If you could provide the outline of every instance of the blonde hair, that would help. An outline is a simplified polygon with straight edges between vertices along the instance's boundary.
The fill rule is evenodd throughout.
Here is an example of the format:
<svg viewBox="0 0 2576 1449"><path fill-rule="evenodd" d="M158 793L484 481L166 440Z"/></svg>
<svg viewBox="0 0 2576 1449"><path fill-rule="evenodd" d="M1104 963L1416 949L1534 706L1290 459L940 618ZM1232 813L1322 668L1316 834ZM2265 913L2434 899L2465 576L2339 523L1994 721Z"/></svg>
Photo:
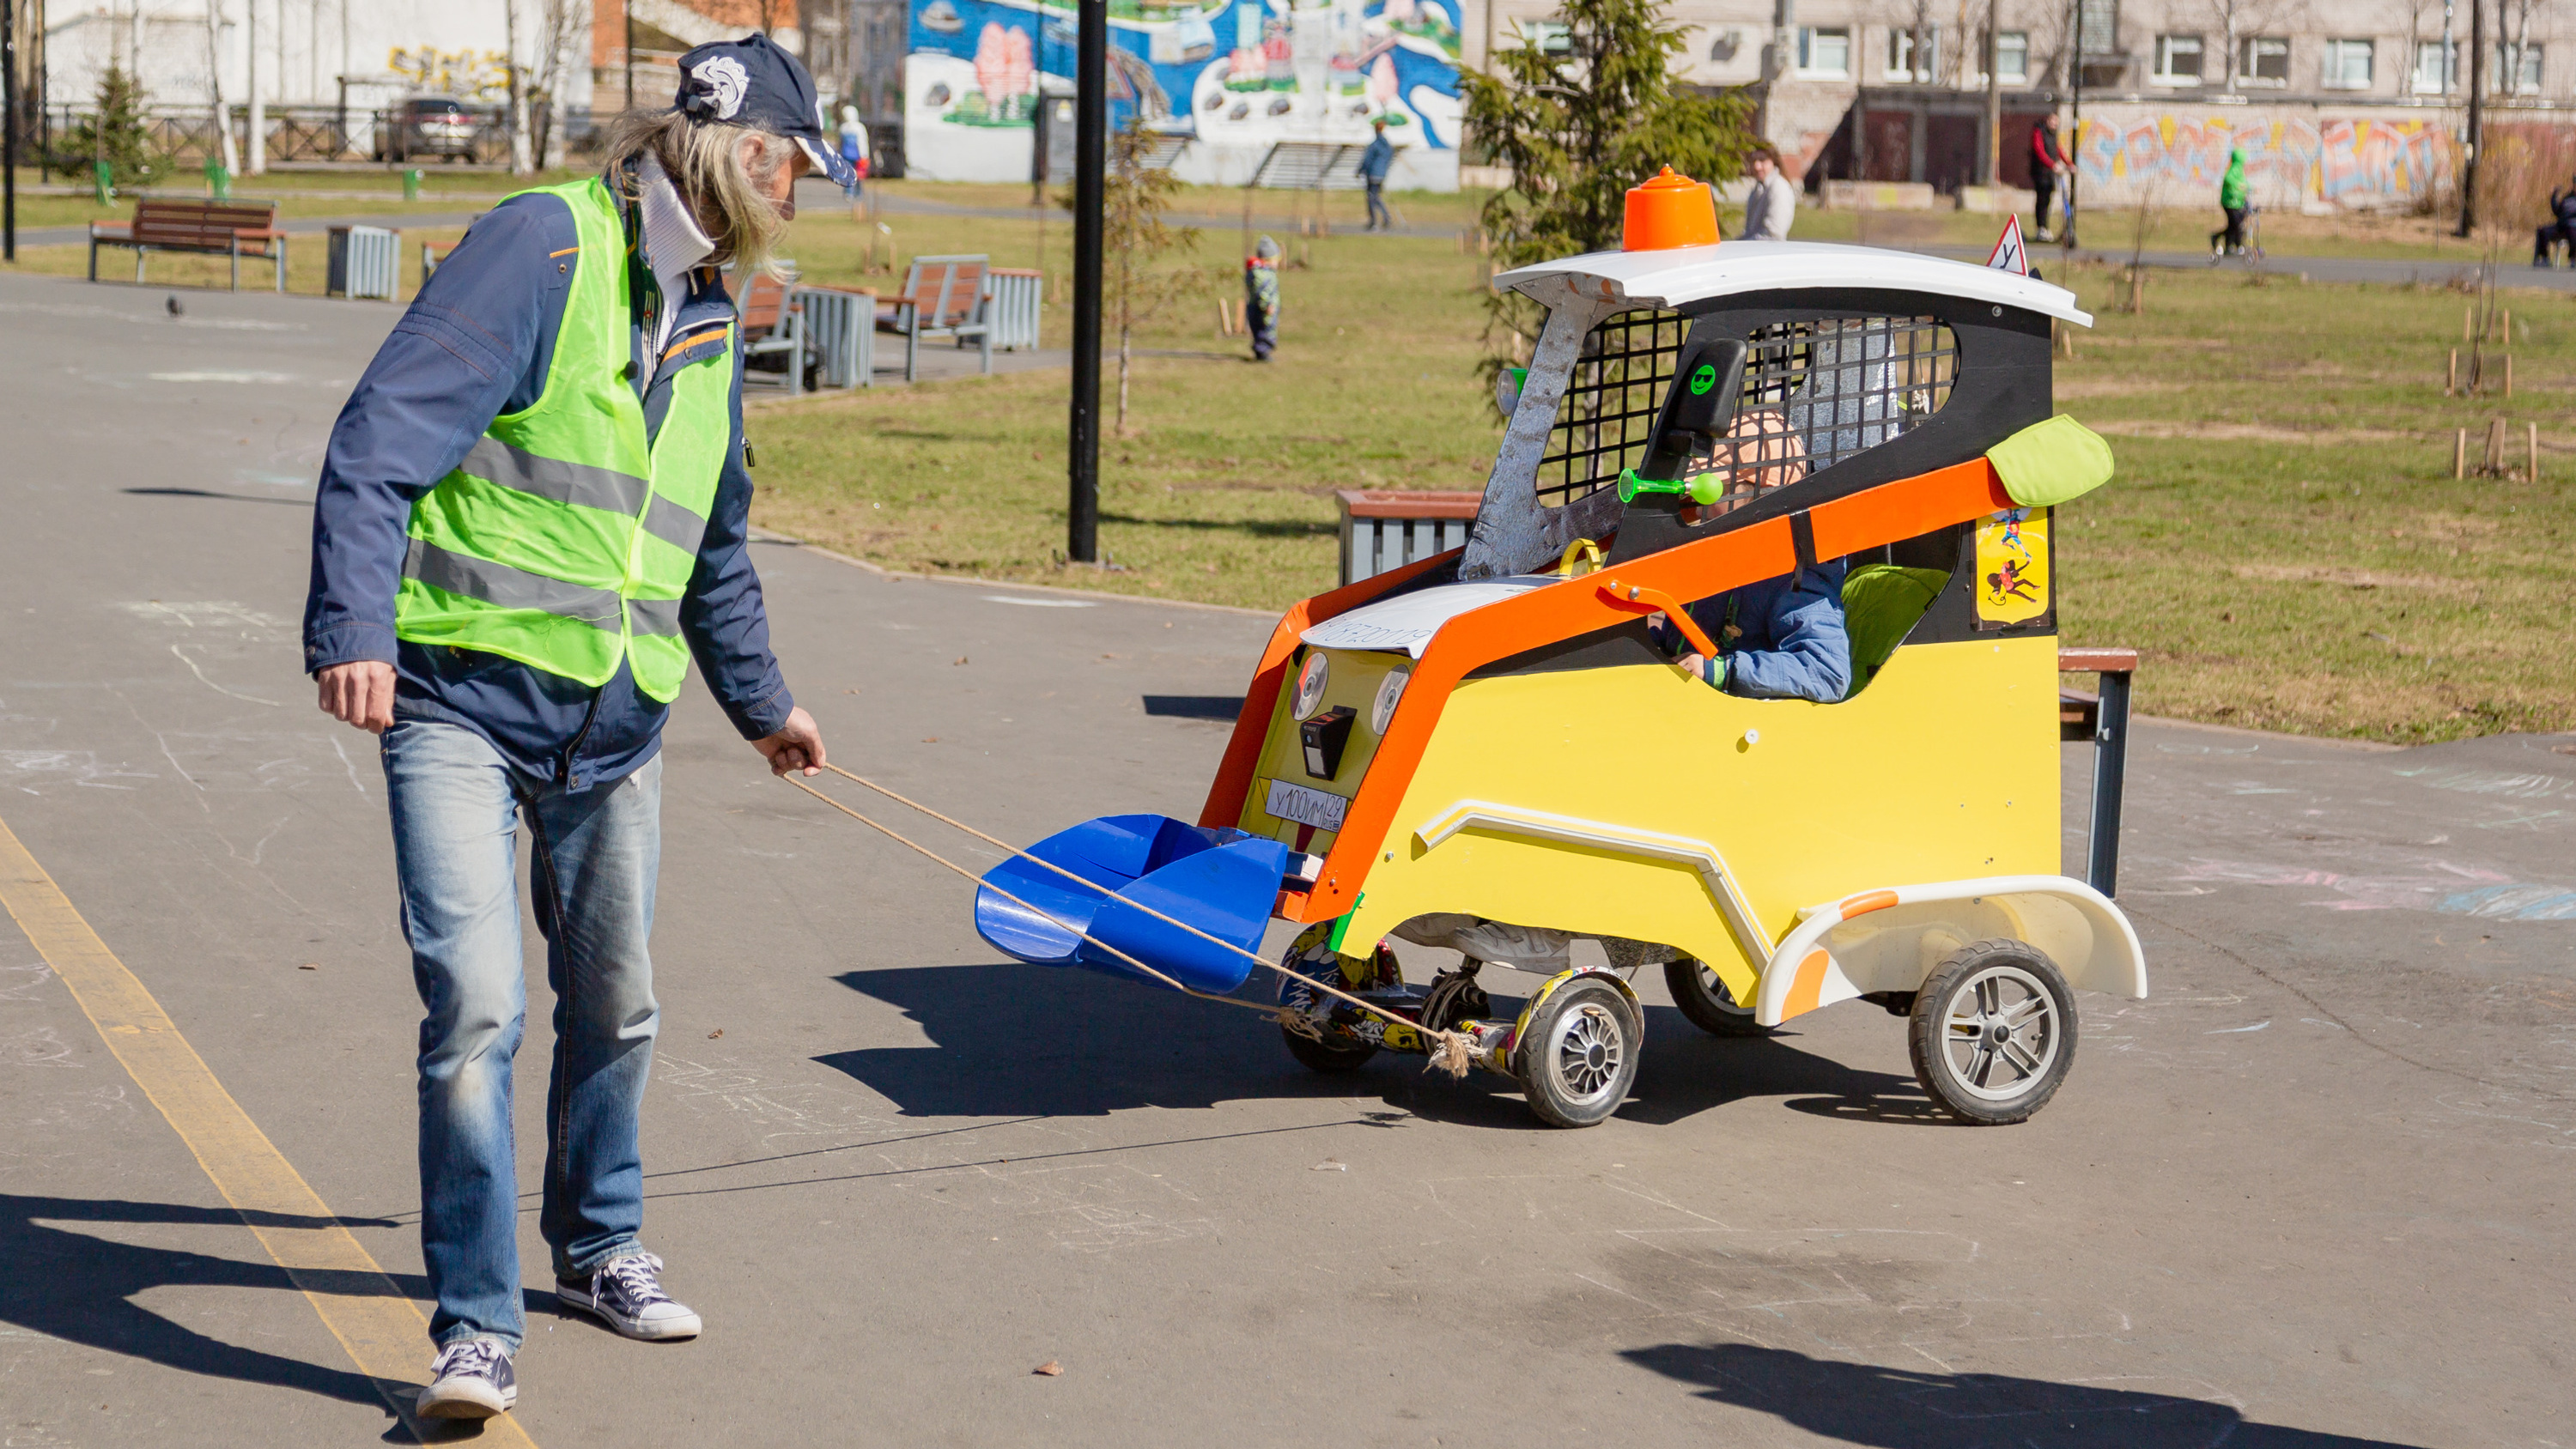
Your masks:
<svg viewBox="0 0 2576 1449"><path fill-rule="evenodd" d="M788 164L792 141L774 133L720 121L698 121L676 109L628 111L611 124L605 166L614 186L623 187L628 163L651 154L667 172L716 246L711 262L731 262L740 277L763 273L782 281L787 279L773 256L789 224L764 193L781 166ZM754 135L767 142L756 161L746 161L741 141Z"/></svg>

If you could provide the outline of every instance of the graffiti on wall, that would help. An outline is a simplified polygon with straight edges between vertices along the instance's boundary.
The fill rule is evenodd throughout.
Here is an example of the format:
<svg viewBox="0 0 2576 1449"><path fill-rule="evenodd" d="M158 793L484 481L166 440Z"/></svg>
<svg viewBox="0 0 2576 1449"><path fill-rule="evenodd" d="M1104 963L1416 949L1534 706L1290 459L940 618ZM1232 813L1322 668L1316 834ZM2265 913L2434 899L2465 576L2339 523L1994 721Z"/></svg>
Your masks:
<svg viewBox="0 0 2576 1449"><path fill-rule="evenodd" d="M2246 150L2248 184L2258 202L2281 205L2299 197L2355 205L2415 199L2448 177L2452 151L2446 131L2437 121L2336 118L2197 117L2166 112L2139 120L2086 120L2072 153L2085 185L2106 187L2108 195L2133 195L2153 187L2175 202L2217 190L2233 146Z"/></svg>

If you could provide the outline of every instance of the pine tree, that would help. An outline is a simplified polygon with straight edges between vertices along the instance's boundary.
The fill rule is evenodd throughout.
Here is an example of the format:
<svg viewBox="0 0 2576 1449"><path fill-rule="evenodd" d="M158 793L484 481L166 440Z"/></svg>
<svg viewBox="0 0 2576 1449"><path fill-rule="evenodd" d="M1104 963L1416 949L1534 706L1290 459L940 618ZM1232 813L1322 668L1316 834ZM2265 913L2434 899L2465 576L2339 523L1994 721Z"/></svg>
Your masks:
<svg viewBox="0 0 2576 1449"><path fill-rule="evenodd" d="M161 160L151 142L142 114L144 98L140 85L121 68L111 65L99 80L94 115L75 121L60 143L65 170L84 171L100 161L108 164L111 185L129 186L154 174Z"/></svg>
<svg viewBox="0 0 2576 1449"><path fill-rule="evenodd" d="M1710 183L1739 177L1758 138L1753 129L1754 102L1741 87L1709 95L1679 90L1671 63L1688 45L1684 26L1666 23L1658 0L1566 0L1551 22L1565 27L1567 46L1561 51L1530 43L1496 53L1487 72L1462 71L1466 126L1494 163L1511 169L1513 184L1487 201L1480 221L1498 270L1619 246L1626 191L1669 167ZM1539 311L1516 293L1489 298L1490 336L1535 340ZM1511 358L1498 356L1488 368L1509 365Z"/></svg>

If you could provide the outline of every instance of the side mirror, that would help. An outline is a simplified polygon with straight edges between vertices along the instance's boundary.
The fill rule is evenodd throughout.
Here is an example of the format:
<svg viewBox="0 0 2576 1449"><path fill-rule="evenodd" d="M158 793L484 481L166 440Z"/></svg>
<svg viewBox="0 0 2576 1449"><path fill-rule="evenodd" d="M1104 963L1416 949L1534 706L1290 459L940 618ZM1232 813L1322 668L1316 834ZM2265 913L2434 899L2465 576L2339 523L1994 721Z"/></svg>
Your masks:
<svg viewBox="0 0 2576 1449"><path fill-rule="evenodd" d="M1737 338L1712 338L1685 345L1678 356L1674 381L1660 409L1646 457L1636 471L1642 479L1677 480L1693 455L1712 445L1732 425L1738 409L1747 354L1746 344Z"/></svg>
<svg viewBox="0 0 2576 1449"><path fill-rule="evenodd" d="M1527 369L1520 367L1504 367L1497 370L1494 387L1495 403L1502 416L1507 420L1514 415L1527 377Z"/></svg>

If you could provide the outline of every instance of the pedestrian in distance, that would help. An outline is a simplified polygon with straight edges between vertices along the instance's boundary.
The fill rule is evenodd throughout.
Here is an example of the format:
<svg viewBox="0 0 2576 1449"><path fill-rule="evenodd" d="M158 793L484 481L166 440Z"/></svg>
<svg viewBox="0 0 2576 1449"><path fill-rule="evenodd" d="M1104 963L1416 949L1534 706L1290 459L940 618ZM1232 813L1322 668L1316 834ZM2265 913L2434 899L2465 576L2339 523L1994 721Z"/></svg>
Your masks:
<svg viewBox="0 0 2576 1449"><path fill-rule="evenodd" d="M863 184L867 176L869 164L869 150L867 130L861 121L856 106L846 104L841 108L839 130L839 151L850 172L844 184L845 198L855 207L862 199Z"/></svg>
<svg viewBox="0 0 2576 1449"><path fill-rule="evenodd" d="M1766 144L1756 148L1748 162L1754 184L1748 195L1740 240L1785 240L1788 236L1797 201L1797 189L1781 172L1780 156L1775 147Z"/></svg>
<svg viewBox="0 0 2576 1449"><path fill-rule="evenodd" d="M2245 222L2248 211L2248 188L2245 168L2247 156L2240 145L2231 149L2228 166L2221 179L2219 201L2225 220L2224 228L2209 235L2212 260L2215 264L2225 255L2243 255L2246 251Z"/></svg>
<svg viewBox="0 0 2576 1449"><path fill-rule="evenodd" d="M2536 229L2533 266L2543 268L2553 266L2552 250L2554 246L2566 245L2576 255L2576 181L2565 191L2552 190L2549 201L2553 219L2551 223Z"/></svg>
<svg viewBox="0 0 2576 1449"><path fill-rule="evenodd" d="M1258 239L1253 254L1245 260L1246 320L1255 361L1266 362L1277 346L1277 331L1282 303L1279 269L1280 247L1266 234Z"/></svg>
<svg viewBox="0 0 2576 1449"><path fill-rule="evenodd" d="M2030 173L2035 196L2035 242L2046 243L2055 240L2051 225L2052 201L2068 168L2066 158L2058 138L2064 119L2063 108L2052 108L2048 115L2034 123L2030 136Z"/></svg>
<svg viewBox="0 0 2576 1449"><path fill-rule="evenodd" d="M1383 200L1383 187L1393 159L1394 147L1386 136L1387 122L1383 116L1372 119L1373 136L1359 163L1359 173L1364 181L1368 214L1365 231L1392 230L1392 218Z"/></svg>
<svg viewBox="0 0 2576 1449"><path fill-rule="evenodd" d="M325 713L380 735L404 932L424 1013L417 1058L422 1241L437 1358L416 1406L422 1417L484 1419L513 1407L523 1326L511 1072L526 1015L513 839L523 823L531 836L531 890L555 1005L540 1215L557 1302L643 1341L695 1337L702 1319L663 1291L660 1260L644 1246L639 1121L658 1023L648 948L658 866L661 729L693 658L732 723L777 774L818 772L826 757L816 722L794 702L771 649L761 586L746 548L752 456L743 436L736 317L718 267L760 273L794 213L794 180L810 168L846 185L849 171L824 137L812 79L793 57L759 34L683 55L674 106L617 120L598 177L516 193L478 221L426 285L361 377L333 428L318 485L304 645Z"/></svg>

